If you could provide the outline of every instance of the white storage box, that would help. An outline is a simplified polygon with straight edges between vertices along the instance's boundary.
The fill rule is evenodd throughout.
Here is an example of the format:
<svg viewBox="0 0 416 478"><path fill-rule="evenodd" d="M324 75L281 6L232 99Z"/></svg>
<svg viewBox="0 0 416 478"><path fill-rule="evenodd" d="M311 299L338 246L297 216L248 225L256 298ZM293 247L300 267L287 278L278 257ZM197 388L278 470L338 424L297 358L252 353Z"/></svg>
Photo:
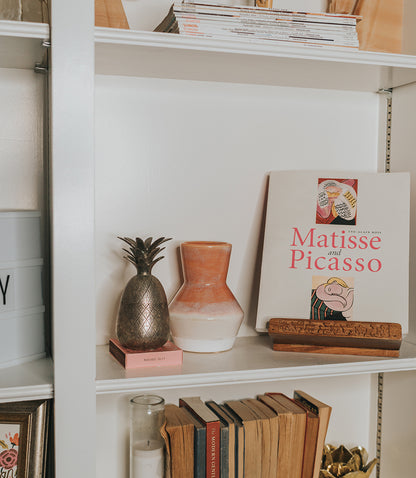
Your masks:
<svg viewBox="0 0 416 478"><path fill-rule="evenodd" d="M25 211L0 211L0 263L5 262L18 261L38 258L42 257L41 248L40 219L40 211Z"/></svg>
<svg viewBox="0 0 416 478"><path fill-rule="evenodd" d="M45 355L44 322L44 306L20 311L9 312L0 314L0 368L8 367L29 361L41 358Z"/></svg>
<svg viewBox="0 0 416 478"><path fill-rule="evenodd" d="M34 259L32 260L0 263L0 314L9 311L38 307L43 305L42 288L42 273L43 259ZM0 327L0 335L2 331Z"/></svg>

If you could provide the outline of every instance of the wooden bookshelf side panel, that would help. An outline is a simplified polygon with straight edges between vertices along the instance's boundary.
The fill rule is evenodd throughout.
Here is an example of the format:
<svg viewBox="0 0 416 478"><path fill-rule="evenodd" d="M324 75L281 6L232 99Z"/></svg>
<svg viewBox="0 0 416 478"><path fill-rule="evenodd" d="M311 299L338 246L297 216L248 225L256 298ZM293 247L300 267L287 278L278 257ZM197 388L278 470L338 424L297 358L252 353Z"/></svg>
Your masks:
<svg viewBox="0 0 416 478"><path fill-rule="evenodd" d="M402 49L402 53L410 55L416 55L416 31L415 27L416 15L416 2L413 0L404 0L403 17L403 32Z"/></svg>
<svg viewBox="0 0 416 478"><path fill-rule="evenodd" d="M404 1L408 0L330 0L328 3L328 12L332 13L360 15L362 19L358 24L357 28L361 50L396 53L401 53L403 49Z"/></svg>
<svg viewBox="0 0 416 478"><path fill-rule="evenodd" d="M129 25L127 19L121 0L95 0L95 26L104 27L114 28L129 29Z"/></svg>
<svg viewBox="0 0 416 478"><path fill-rule="evenodd" d="M357 29L360 43L360 49L364 50L385 52L398 53L402 53L403 19L403 0L380 0L376 2L367 0L360 0L354 12L364 18L359 22Z"/></svg>

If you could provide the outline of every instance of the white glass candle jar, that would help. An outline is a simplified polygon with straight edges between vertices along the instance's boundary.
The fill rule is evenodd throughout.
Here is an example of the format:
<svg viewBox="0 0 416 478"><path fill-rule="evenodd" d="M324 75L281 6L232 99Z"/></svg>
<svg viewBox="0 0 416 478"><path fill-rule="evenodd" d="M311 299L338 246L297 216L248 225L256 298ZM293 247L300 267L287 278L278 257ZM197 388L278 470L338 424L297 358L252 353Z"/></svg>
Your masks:
<svg viewBox="0 0 416 478"><path fill-rule="evenodd" d="M164 442L162 437L160 431L165 419L164 410L164 398L154 395L141 395L133 398L130 402L131 421L130 434L130 478L164 478Z"/></svg>

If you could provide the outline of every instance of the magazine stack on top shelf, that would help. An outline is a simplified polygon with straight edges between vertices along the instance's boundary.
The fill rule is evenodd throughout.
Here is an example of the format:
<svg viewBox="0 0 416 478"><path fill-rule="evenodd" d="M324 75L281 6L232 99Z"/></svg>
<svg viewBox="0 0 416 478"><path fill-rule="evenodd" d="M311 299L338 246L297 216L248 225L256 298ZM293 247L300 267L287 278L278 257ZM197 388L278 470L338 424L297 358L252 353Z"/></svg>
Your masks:
<svg viewBox="0 0 416 478"><path fill-rule="evenodd" d="M320 47L337 47L357 50L359 45L356 27L360 17L352 15L300 12L244 6L233 6L198 3L183 3L178 1L173 4L163 21L156 27L155 31L180 34L206 38L227 39L248 39L263 42L275 42L286 44L301 44Z"/></svg>

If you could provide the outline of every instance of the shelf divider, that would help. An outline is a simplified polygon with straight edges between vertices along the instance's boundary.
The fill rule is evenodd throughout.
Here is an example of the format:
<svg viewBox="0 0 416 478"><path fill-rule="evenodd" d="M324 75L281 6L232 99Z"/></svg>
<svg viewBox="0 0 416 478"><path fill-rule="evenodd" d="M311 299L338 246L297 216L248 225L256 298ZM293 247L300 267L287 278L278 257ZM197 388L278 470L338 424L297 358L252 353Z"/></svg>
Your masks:
<svg viewBox="0 0 416 478"><path fill-rule="evenodd" d="M186 388L196 386L201 387L231 384L256 383L272 381L373 373L392 371L416 370L416 345L403 341L399 358L375 358L340 355L310 354L278 352L272 350L271 340L268 336L238 337L232 350L216 354L198 354L184 352L183 365L176 367L149 367L140 369L126 370L108 353L108 345L97 346L97 371L96 384L97 394L122 393L137 391Z"/></svg>
<svg viewBox="0 0 416 478"><path fill-rule="evenodd" d="M376 92L381 89L385 89L416 81L416 56L362 51L345 51L339 48L323 48L304 46L276 45L263 42L236 40L223 41L210 38L195 38L165 33L115 29L95 27L96 74L132 76L258 84Z"/></svg>

